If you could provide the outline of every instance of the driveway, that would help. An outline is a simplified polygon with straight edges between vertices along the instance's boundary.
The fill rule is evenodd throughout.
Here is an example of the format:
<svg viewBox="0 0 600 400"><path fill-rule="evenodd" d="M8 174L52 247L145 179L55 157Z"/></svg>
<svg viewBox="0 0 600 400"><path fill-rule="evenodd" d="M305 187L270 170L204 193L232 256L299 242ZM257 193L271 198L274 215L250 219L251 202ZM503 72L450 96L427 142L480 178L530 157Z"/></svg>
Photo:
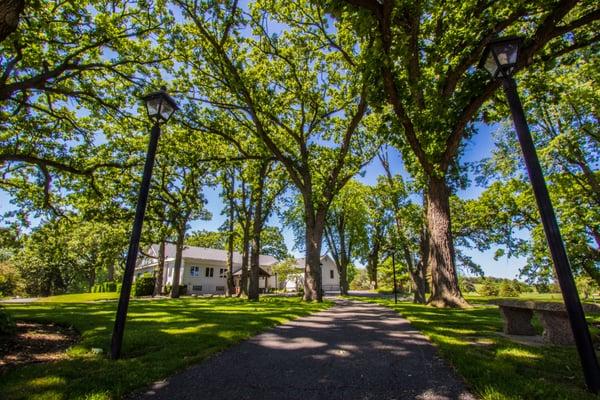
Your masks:
<svg viewBox="0 0 600 400"><path fill-rule="evenodd" d="M438 356L436 348L407 321L391 310L378 305L354 301L337 300L335 306L325 311L292 321L245 341L161 382L132 398L141 399L234 399L297 400L402 399L475 399L468 391L460 377Z"/></svg>

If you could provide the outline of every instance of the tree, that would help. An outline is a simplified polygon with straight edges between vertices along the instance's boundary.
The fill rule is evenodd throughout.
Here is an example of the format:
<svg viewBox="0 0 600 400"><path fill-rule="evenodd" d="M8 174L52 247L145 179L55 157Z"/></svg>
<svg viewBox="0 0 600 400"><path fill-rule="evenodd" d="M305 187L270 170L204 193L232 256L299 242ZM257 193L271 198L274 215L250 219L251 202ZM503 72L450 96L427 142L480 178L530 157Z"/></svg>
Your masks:
<svg viewBox="0 0 600 400"><path fill-rule="evenodd" d="M367 203L367 198L369 189L355 180L350 180L335 198L328 212L325 229L325 236L329 250L332 255L339 273L340 285L340 293L347 296L349 287L348 268L351 262L359 253L359 248L366 239L366 233L367 217L369 210Z"/></svg>
<svg viewBox="0 0 600 400"><path fill-rule="evenodd" d="M168 60L161 46L154 46L152 41L158 41L161 30L172 19L160 4L104 1L69 2L50 1L30 2L26 5L27 15L16 28L16 23L24 2L4 1L0 10L0 32L8 25L17 29L5 40L0 40L0 59L3 69L0 79L0 117L4 134L0 139L0 187L10 193L14 201L19 203L20 212L47 210L59 215L58 198L82 182L97 190L96 177L109 169L130 167L126 153L121 160L114 152L112 138L124 131L139 130L141 124L130 114L138 110L138 96L145 87L152 68ZM57 183L62 190L52 190Z"/></svg>
<svg viewBox="0 0 600 400"><path fill-rule="evenodd" d="M427 222L430 241L428 260L432 271L432 293L429 303L434 306L448 306L461 307L467 305L460 292L456 271L449 201L451 191L449 184L464 138L470 136L474 129L473 121L478 120L481 105L493 96L500 84L498 80L491 80L486 73L473 68L487 43L500 34L520 33L526 36L517 61L516 72L542 59L550 59L597 42L599 13L594 3L565 0L549 2L475 2L452 5L444 1L435 2L337 0L329 2L330 9L337 19L344 22L350 19L360 40L371 39L373 46L368 63L370 72L369 78L380 90L381 96L378 100L386 101L393 109L397 128L390 140L402 150L404 162L412 174L425 184Z"/></svg>
<svg viewBox="0 0 600 400"><path fill-rule="evenodd" d="M524 105L529 115L532 134L544 169L549 190L560 225L572 268L576 275L586 275L600 283L600 232L598 228L600 217L600 200L598 163L600 151L600 133L597 114L598 104L598 56L591 50L583 50L554 60L548 65L542 65L523 75ZM536 209L536 204L530 189L525 169L519 155L514 153L517 139L505 120L495 135L496 149L491 157L480 164L480 182L484 184L497 179L478 199L464 203L463 211L458 211L459 220L467 218L464 224L473 242L483 250L491 244L501 244L502 248L498 255L527 256L527 263L521 274L531 282L548 282L553 280L554 274L545 236ZM501 106L488 110L488 116L495 119L504 114ZM524 237L523 232L529 232L531 238Z"/></svg>
<svg viewBox="0 0 600 400"><path fill-rule="evenodd" d="M197 78L186 76L186 80L206 89L202 102L225 111L262 143L265 149L283 165L291 181L301 194L304 206L306 262L304 299L322 301L320 256L326 213L334 197L344 185L374 154L373 134L382 127L379 116L368 109L366 99L369 87L360 70L364 50L369 43L350 44L348 30L341 26L329 27L321 6L303 2L286 5L276 1L257 2L248 13L238 8L237 2L225 3L176 1L186 20L181 30L188 34L185 46L178 49L181 59ZM273 21L285 27L280 34L272 35L269 26Z"/></svg>
<svg viewBox="0 0 600 400"><path fill-rule="evenodd" d="M392 174L387 153L379 153L379 159L385 171L385 177L379 181L380 193L384 200L386 205L393 213L393 219L395 223L395 229L390 233L391 245L391 250L395 253L399 251L410 278L414 293L413 302L422 304L426 303L426 293L429 285L427 278L428 273L429 241L425 219L426 212L421 206L412 202L409 197L416 194L410 183L405 183L401 176Z"/></svg>
<svg viewBox="0 0 600 400"><path fill-rule="evenodd" d="M8 36L16 30L19 23L20 16L25 6L25 0L9 0L3 1L0 5L0 42L4 41Z"/></svg>

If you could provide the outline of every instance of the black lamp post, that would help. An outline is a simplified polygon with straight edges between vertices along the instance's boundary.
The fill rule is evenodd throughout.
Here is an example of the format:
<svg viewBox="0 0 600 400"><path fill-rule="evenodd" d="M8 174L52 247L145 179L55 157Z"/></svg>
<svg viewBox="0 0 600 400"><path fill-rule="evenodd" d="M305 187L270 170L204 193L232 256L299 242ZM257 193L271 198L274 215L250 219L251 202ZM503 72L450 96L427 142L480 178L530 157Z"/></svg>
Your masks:
<svg viewBox="0 0 600 400"><path fill-rule="evenodd" d="M517 62L519 49L522 39L517 37L508 37L489 42L478 67L484 67L495 79L501 78L511 111L515 127L528 173L540 213L545 233L558 279L574 337L581 361L587 386L591 392L597 393L600 388L600 370L583 310L577 291L567 255L554 212L533 142L516 88L516 84L512 76Z"/></svg>
<svg viewBox="0 0 600 400"><path fill-rule="evenodd" d="M174 100L166 92L163 86L160 91L149 94L143 97L149 118L154 123L151 132L143 174L130 241L115 322L111 344L111 358L117 360L120 356L121 348L131 289L143 222L157 146L160 135L160 125L166 122L178 108Z"/></svg>

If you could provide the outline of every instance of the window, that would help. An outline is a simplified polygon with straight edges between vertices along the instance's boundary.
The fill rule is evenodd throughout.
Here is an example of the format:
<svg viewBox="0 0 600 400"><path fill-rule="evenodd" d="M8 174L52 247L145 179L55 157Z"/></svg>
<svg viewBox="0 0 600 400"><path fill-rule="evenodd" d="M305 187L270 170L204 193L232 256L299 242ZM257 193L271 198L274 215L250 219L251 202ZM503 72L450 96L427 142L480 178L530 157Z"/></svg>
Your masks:
<svg viewBox="0 0 600 400"><path fill-rule="evenodd" d="M214 268L210 267L207 267L206 270L205 276L208 277L213 277L214 273Z"/></svg>
<svg viewBox="0 0 600 400"><path fill-rule="evenodd" d="M226 274L227 270L223 268L220 268L219 273L219 278L226 278Z"/></svg>
<svg viewBox="0 0 600 400"><path fill-rule="evenodd" d="M190 269L190 275L195 277L200 276L200 268L197 266L192 266Z"/></svg>
<svg viewBox="0 0 600 400"><path fill-rule="evenodd" d="M216 291L224 292L225 291L225 287L223 286L216 286Z"/></svg>
<svg viewBox="0 0 600 400"><path fill-rule="evenodd" d="M334 271L332 270L330 270L330 279L334 279Z"/></svg>
<svg viewBox="0 0 600 400"><path fill-rule="evenodd" d="M192 288L193 291L202 291L202 285L193 285Z"/></svg>

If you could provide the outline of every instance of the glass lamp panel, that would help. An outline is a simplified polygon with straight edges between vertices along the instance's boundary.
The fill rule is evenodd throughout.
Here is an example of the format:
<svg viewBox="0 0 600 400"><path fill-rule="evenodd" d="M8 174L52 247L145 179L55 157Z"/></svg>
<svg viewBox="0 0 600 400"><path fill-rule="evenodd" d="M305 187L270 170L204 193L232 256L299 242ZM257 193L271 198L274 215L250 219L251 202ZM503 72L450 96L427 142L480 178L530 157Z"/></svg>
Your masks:
<svg viewBox="0 0 600 400"><path fill-rule="evenodd" d="M510 66L515 64L517 59L518 44L513 42L507 42L505 43L501 43L495 46L493 51L495 52L498 58L499 63L503 66Z"/></svg>
<svg viewBox="0 0 600 400"><path fill-rule="evenodd" d="M148 114L150 118L155 118L159 115L161 103L161 98L159 97L153 97L155 98L147 99L146 103Z"/></svg>
<svg viewBox="0 0 600 400"><path fill-rule="evenodd" d="M495 76L498 66L495 59L492 51L489 51L486 59L484 65L485 69L493 76Z"/></svg>
<svg viewBox="0 0 600 400"><path fill-rule="evenodd" d="M161 118L166 122L171 116L175 110L168 101L163 101L163 103L160 112Z"/></svg>

